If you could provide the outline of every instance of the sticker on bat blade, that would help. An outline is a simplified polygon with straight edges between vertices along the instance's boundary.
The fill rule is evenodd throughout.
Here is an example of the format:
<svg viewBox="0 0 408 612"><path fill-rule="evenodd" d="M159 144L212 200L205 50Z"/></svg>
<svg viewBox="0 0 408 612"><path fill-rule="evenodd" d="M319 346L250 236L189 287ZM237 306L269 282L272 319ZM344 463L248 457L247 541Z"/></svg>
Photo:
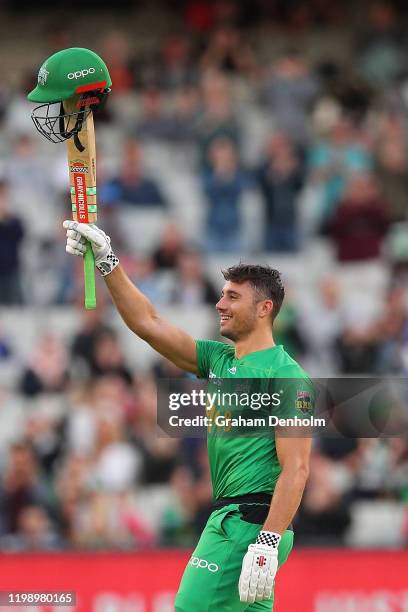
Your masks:
<svg viewBox="0 0 408 612"><path fill-rule="evenodd" d="M86 174L89 172L89 168L80 160L74 160L70 162L70 166L69 166L71 174L72 173L81 173Z"/></svg>
<svg viewBox="0 0 408 612"><path fill-rule="evenodd" d="M75 192L75 196L77 216L77 221L84 223L88 223L88 210L87 197L85 177L83 173L74 173L73 175Z"/></svg>

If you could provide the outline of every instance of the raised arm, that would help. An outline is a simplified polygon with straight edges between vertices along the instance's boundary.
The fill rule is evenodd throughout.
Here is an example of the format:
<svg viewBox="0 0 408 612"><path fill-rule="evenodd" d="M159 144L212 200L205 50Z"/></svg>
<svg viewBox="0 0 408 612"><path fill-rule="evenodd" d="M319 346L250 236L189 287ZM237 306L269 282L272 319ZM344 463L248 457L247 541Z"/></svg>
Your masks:
<svg viewBox="0 0 408 612"><path fill-rule="evenodd" d="M96 265L104 277L108 289L117 309L127 326L138 336L149 344L159 353L174 363L177 367L193 373L198 373L195 342L192 337L169 322L161 318L148 298L132 283L119 263L110 246L110 238L97 227L66 220L63 227L67 229L67 242L66 251L72 254L83 256L87 239L91 244L94 252Z"/></svg>

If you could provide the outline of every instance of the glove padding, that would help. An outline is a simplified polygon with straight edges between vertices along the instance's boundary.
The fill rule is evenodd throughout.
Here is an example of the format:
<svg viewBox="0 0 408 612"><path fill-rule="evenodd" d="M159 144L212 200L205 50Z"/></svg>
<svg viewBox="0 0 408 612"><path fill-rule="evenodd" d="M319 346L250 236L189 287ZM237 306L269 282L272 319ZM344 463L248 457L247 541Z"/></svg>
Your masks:
<svg viewBox="0 0 408 612"><path fill-rule="evenodd" d="M238 588L239 592L240 601L250 603L265 600L271 598L272 594L275 576L278 568L278 549L264 544L252 544L248 546L248 551L244 556Z"/></svg>
<svg viewBox="0 0 408 612"><path fill-rule="evenodd" d="M94 224L85 224L70 220L64 220L63 227L68 230L66 231L67 238L66 251L71 254L84 257L87 247L87 240L91 245L95 260L95 264L103 276L109 274L118 265L119 260L113 252L110 243L110 237Z"/></svg>

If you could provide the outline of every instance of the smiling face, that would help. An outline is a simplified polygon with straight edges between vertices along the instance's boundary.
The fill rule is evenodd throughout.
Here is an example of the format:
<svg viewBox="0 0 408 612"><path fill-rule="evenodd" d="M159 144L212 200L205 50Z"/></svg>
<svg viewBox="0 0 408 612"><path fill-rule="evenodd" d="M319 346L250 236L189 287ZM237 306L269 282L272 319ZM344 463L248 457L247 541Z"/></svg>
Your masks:
<svg viewBox="0 0 408 612"><path fill-rule="evenodd" d="M220 299L216 305L216 308L220 316L220 331L221 335L235 342L243 339L247 337L260 325L270 325L270 321L272 306L272 301L266 299L262 300L253 287L247 280L241 283L227 281L224 285Z"/></svg>

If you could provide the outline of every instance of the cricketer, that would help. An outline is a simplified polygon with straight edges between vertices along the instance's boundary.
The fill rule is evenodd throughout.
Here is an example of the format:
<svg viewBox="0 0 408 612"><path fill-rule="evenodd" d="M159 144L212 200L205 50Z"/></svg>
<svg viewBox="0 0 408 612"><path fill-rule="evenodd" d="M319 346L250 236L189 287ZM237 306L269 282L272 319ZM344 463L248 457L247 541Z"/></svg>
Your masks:
<svg viewBox="0 0 408 612"><path fill-rule="evenodd" d="M244 437L230 436L208 436L208 452L214 499L213 510L183 575L175 601L175 612L203 612L218 610L225 612L260 612L273 610L274 583L277 570L287 559L293 545L293 530L291 524L300 503L308 475L311 437L275 436ZM103 276L116 307L127 326L138 336L177 366L202 378L289 379L294 380L284 395L286 413L295 416L312 408L314 400L312 383L302 369L273 338L273 323L280 310L284 297L284 288L279 272L267 266L239 264L224 271L225 284L216 307L220 320L220 333L234 344L203 340L197 340L161 317L153 305L130 281L112 250L109 237L98 227L68 220L63 223L67 233L67 253L84 256L87 240L91 243L97 267Z"/></svg>

